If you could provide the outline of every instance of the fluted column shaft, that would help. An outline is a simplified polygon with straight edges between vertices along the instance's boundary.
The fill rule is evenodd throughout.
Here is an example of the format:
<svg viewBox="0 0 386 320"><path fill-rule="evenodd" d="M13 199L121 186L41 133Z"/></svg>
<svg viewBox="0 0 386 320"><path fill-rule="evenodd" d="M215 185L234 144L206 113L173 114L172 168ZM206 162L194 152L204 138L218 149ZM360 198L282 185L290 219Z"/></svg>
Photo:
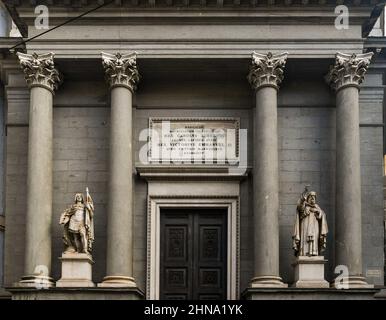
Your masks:
<svg viewBox="0 0 386 320"><path fill-rule="evenodd" d="M102 53L103 64L105 68L108 82L111 88L110 154L110 170L108 216L107 231L107 275L99 286L126 287L135 287L136 285L133 275L133 186L132 141L132 96L139 78L138 72L136 68L136 58L135 54L123 56L119 54L113 55Z"/></svg>
<svg viewBox="0 0 386 320"><path fill-rule="evenodd" d="M53 64L53 54L37 55L32 55L19 53L18 56L30 89L29 132L28 155L27 202L26 225L25 260L24 275L18 285L22 286L43 287L52 286L54 281L50 278L51 266L51 233L52 211L52 187L53 183L52 168L53 134L53 92L59 81L59 75Z"/></svg>
<svg viewBox="0 0 386 320"><path fill-rule="evenodd" d="M336 186L335 243L336 265L343 265L348 267L349 275L345 281L349 288L368 287L362 274L362 230L361 207L361 184L360 151L359 112L359 86L362 81L371 59L372 53L352 56L338 53L336 57L336 63L331 69L327 79L336 92Z"/></svg>
<svg viewBox="0 0 386 320"><path fill-rule="evenodd" d="M277 98L278 86L283 78L283 70L286 63L287 54L275 55L270 54L264 55L253 53L253 59L251 69L248 77L251 84L256 93L256 106L254 132L254 167L253 172L254 198L254 276L251 282L251 287L286 287L279 275L279 172L278 147L277 106Z"/></svg>

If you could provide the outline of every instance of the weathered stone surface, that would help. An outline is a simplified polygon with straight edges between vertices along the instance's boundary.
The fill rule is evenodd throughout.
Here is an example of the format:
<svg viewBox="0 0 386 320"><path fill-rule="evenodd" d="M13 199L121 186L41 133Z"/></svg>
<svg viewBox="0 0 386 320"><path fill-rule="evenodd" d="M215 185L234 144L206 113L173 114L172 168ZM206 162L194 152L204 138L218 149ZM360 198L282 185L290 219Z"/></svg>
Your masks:
<svg viewBox="0 0 386 320"><path fill-rule="evenodd" d="M311 257L303 256L298 256L296 261L293 265L295 274L295 281L293 286L297 288L329 288L329 282L326 281L324 277L324 264L328 261L322 256L315 256Z"/></svg>
<svg viewBox="0 0 386 320"><path fill-rule="evenodd" d="M35 53L31 54L17 53L30 91L29 123L28 144L27 202L26 223L26 241L24 267L24 275L18 285L23 286L35 286L37 280L49 286L54 285L51 276L51 249L52 193L52 163L53 141L53 91L57 88L60 81L59 72L54 68L53 53L39 55Z"/></svg>
<svg viewBox="0 0 386 320"><path fill-rule="evenodd" d="M256 92L255 126L254 133L253 185L254 199L253 203L254 217L254 275L251 281L251 287L286 287L279 274L279 180L278 131L277 104L278 86L282 80L287 57L286 53L275 56L270 53L264 55L253 53L251 69L248 78L251 85Z"/></svg>
<svg viewBox="0 0 386 320"><path fill-rule="evenodd" d="M160 23L148 19L149 11L144 10L141 25L133 24L134 11L127 12L127 18L117 33L117 10L100 11L106 25L95 27L95 17L84 20L84 25L67 25L29 43L26 51L49 52L54 46L68 80L56 94L54 105L54 195L52 234L53 248L53 275L56 280L60 277L60 264L56 257L61 253L61 232L56 223L60 211L84 185L88 184L92 190L96 190L95 199L99 203L96 224L97 231L94 272L94 282L100 282L106 273L106 217L110 121L108 88L103 81L103 72L100 62L100 51L137 50L143 79L133 103L133 158L138 160L138 152L143 143L136 138L142 130L148 126L148 118L156 116L241 117L241 128L248 129L248 150L249 166L253 165L254 144L253 139L254 122L253 95L245 79L251 50L281 52L289 50L291 54L286 77L278 96L279 164L279 246L280 274L286 283L293 282L291 243L290 239L297 198L306 183L310 183L320 195L321 206L328 212L328 223L334 230L335 202L335 97L322 82L321 70L327 71L326 60L332 58L336 51L363 53L362 25L371 10L365 6L356 7L356 18L351 24L349 30L336 30L332 23L334 16L333 10L316 21L311 20L326 8L306 6L312 15L299 27L298 22L304 11L300 6L283 15L273 17L269 26L264 23L265 15L247 10L243 13L217 10L200 17L198 11L181 10L182 18L173 18L173 25L161 12L153 13ZM383 275L375 271L383 269L383 215L381 174L382 170L382 128L380 124L383 97L382 78L377 75L366 79L360 95L360 123L362 196L363 272L371 283L383 284ZM8 108L7 123L6 213L7 217L5 278L9 286L23 275L26 199L27 129L28 125L26 87L19 79L10 77L6 87ZM146 275L146 229L147 183L134 176L133 243L133 274L139 287L145 289ZM254 195L250 178L241 183L240 212L240 290L246 289L253 274L253 212L252 207ZM326 279L332 280L335 263L333 246L329 245L326 254L328 259ZM67 8L63 7L52 18L53 25L69 13ZM208 23L231 18L232 25ZM30 17L30 35L38 33ZM342 297L344 295L330 291L324 297ZM319 295L307 290L303 296L314 297ZM80 297L79 292L66 292L67 296ZM334 234L329 234L329 243L335 243ZM71 35L71 45L62 39ZM266 12L277 12L277 8L272 6ZM243 21L245 12L249 16L247 24ZM190 23L203 18L203 24ZM20 14L24 19L27 10ZM283 293L274 297L283 298Z"/></svg>
<svg viewBox="0 0 386 320"><path fill-rule="evenodd" d="M75 287L79 288L84 287L94 287L95 285L92 281L92 264L94 263L90 255L85 253L63 253L60 259L62 266L62 272L61 277L56 283L56 287Z"/></svg>
<svg viewBox="0 0 386 320"><path fill-rule="evenodd" d="M362 82L371 60L372 53L358 55L354 54L350 55L337 53L335 64L330 70L326 80L336 92L336 207L336 264L346 266L349 272L348 281L350 286L365 287L369 286L363 276L362 251L362 220L361 197L361 178L359 114L359 86Z"/></svg>
<svg viewBox="0 0 386 320"><path fill-rule="evenodd" d="M133 194L134 190L133 173L132 133L133 129L132 108L132 96L139 79L139 75L136 64L136 54L122 55L118 53L114 55L102 53L102 62L106 73L106 77L111 89L111 110L109 176L109 192L107 234L107 245L106 276L98 286L105 287L137 287L133 275L133 221L134 217L133 208Z"/></svg>
<svg viewBox="0 0 386 320"><path fill-rule="evenodd" d="M53 288L45 290L27 289L12 289L12 299L15 300L140 300L144 298L143 292L138 289L122 288L115 289L113 288L108 289L102 288L92 288Z"/></svg>

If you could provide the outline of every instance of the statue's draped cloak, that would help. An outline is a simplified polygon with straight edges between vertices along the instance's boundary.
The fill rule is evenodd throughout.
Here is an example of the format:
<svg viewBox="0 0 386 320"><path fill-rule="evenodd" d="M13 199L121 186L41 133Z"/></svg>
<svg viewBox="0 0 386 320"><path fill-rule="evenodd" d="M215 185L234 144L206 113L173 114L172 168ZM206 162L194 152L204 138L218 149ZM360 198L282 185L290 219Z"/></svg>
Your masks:
<svg viewBox="0 0 386 320"><path fill-rule="evenodd" d="M306 203L299 203L297 209L296 220L294 228L293 238L294 242L293 244L296 256L319 256L326 246L326 238L328 231L326 215L322 209L316 204L312 206ZM311 211L315 210L319 211L319 215Z"/></svg>

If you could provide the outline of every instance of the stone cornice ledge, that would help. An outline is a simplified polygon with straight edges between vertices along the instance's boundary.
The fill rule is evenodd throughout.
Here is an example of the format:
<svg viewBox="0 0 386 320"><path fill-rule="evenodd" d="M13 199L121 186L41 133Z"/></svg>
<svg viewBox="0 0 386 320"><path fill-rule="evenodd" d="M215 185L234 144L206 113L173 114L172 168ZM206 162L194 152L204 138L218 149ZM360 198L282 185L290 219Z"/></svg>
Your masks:
<svg viewBox="0 0 386 320"><path fill-rule="evenodd" d="M246 178L251 170L251 167L244 168L242 167L222 165L176 165L171 164L167 165L137 165L136 170L139 176L147 180L167 179L168 180L184 180L188 179L199 180L242 180Z"/></svg>
<svg viewBox="0 0 386 320"><path fill-rule="evenodd" d="M7 287L4 289L12 294L12 300L60 300L67 299L68 296L75 300L123 300L142 300L144 297L144 293L141 289L134 287L111 288L93 287L77 287L61 288L55 287L47 289L26 288L16 287Z"/></svg>
<svg viewBox="0 0 386 320"><path fill-rule="evenodd" d="M28 44L28 52L36 52L40 54L55 49L55 59L100 59L100 51L120 52L130 52L134 50L137 52L137 59L172 58L237 58L250 59L252 51L266 52L268 47L274 52L282 52L287 51L291 54L291 59L300 58L333 58L337 51L345 53L355 53L359 54L363 52L363 39L347 39L343 42L339 39L274 39L269 41L262 39L239 39L233 41L221 39L193 39L187 40L177 39L173 40L167 39L126 40L123 44L121 40L107 39L94 39L86 40L82 39L62 40L42 40L36 39Z"/></svg>

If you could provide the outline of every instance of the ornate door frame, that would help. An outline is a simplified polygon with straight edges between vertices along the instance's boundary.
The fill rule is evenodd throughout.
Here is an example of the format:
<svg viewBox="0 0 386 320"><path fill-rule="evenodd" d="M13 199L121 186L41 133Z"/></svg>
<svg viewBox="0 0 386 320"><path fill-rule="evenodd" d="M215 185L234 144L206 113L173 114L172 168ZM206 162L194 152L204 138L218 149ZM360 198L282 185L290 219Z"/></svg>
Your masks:
<svg viewBox="0 0 386 320"><path fill-rule="evenodd" d="M239 234L239 194L227 195L194 195L194 194L188 195L160 195L148 194L147 238L147 272L146 295L147 299L155 300L159 299L160 282L160 240L161 232L160 228L161 208L227 208L227 300L236 300L239 296L239 267L240 261ZM223 183L228 187L216 189L218 190L229 190L229 183ZM239 193L239 184L237 183L237 190ZM206 187L202 185L201 190Z"/></svg>

